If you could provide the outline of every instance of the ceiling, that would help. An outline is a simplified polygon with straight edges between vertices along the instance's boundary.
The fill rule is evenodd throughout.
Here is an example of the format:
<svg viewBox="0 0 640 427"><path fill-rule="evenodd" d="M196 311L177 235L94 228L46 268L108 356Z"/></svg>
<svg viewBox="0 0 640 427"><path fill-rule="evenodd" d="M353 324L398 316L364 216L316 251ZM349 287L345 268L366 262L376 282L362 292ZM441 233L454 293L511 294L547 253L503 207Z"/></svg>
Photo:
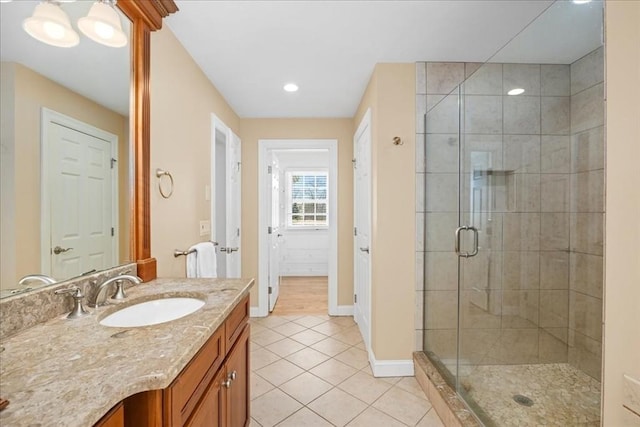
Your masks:
<svg viewBox="0 0 640 427"><path fill-rule="evenodd" d="M485 62L506 45L492 61L510 62L570 63L600 45L601 1L579 6L567 1L537 0L448 0L406 1L322 0L248 1L176 0L180 12L167 17L166 23L238 115L245 118L298 117L353 117L376 63L392 62L441 61ZM49 47L29 37L21 28L22 21L32 13L37 1L23 0L0 4L0 60L19 62L71 89L123 114L127 114L129 107L129 48L113 49L93 42L82 35L80 45L69 49ZM61 4L68 13L75 28L77 19L88 11L92 1L85 0ZM285 93L282 88L286 82L295 82L301 87L297 93ZM129 21L122 19L127 29Z"/></svg>

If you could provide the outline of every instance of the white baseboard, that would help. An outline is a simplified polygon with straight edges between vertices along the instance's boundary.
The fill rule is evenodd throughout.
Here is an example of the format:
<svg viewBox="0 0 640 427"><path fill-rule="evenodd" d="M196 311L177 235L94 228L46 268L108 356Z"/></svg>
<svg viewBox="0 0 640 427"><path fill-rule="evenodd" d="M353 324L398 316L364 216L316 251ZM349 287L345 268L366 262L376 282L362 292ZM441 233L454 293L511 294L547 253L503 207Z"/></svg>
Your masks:
<svg viewBox="0 0 640 427"><path fill-rule="evenodd" d="M329 315L334 316L353 316L354 312L354 308L353 305L340 305L330 310Z"/></svg>
<svg viewBox="0 0 640 427"><path fill-rule="evenodd" d="M414 376L414 364L412 359L402 360L376 360L373 351L369 350L369 360L373 373L374 377L397 377Z"/></svg>

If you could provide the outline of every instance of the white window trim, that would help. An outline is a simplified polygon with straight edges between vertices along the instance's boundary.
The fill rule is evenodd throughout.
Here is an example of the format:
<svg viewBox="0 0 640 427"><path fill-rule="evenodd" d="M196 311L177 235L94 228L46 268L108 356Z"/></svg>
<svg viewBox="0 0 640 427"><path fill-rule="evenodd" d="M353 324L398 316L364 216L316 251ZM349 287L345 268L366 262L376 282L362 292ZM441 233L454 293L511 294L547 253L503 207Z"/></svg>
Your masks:
<svg viewBox="0 0 640 427"><path fill-rule="evenodd" d="M294 231L297 230L328 230L330 225L329 211L330 209L330 174L328 169L324 168L314 168L305 167L301 168L287 168L284 172L284 177L286 181L286 203L284 217L285 217L284 224L286 229ZM327 180L327 184L326 188L327 194L324 200L327 206L327 211L325 215L327 219L327 225L294 225L290 223L292 213L290 212L293 201L291 191L290 175L295 173L298 173L302 175L324 175Z"/></svg>

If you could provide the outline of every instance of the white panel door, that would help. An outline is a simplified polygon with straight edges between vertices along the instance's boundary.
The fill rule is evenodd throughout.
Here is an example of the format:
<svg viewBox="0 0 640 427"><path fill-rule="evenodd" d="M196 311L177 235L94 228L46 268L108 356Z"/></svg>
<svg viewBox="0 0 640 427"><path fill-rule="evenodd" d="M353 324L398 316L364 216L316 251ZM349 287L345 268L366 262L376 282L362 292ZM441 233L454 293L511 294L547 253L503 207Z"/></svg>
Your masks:
<svg viewBox="0 0 640 427"><path fill-rule="evenodd" d="M226 197L226 240L227 244L226 261L227 278L239 278L241 275L241 249L240 244L241 226L241 139L230 130L226 152L227 156L227 175L226 182L227 186Z"/></svg>
<svg viewBox="0 0 640 427"><path fill-rule="evenodd" d="M51 274L54 278L64 278L73 277L94 269L101 270L116 264L113 255L114 238L112 234L112 189L111 146L109 142L55 123L50 123L48 131L50 152L49 165L51 180L44 185L49 185L51 212L51 238L50 242Z"/></svg>
<svg viewBox="0 0 640 427"><path fill-rule="evenodd" d="M367 112L354 137L354 228L354 319L357 323L368 350L370 343L371 293L370 274L370 255L371 251L370 242L371 194L371 178L370 174L371 164L371 144L369 115Z"/></svg>
<svg viewBox="0 0 640 427"><path fill-rule="evenodd" d="M280 181L279 164L276 157L272 155L271 165L268 171L271 177L270 181L270 191L268 192L270 201L270 205L268 222L269 226L269 239L268 272L269 278L268 282L269 286L269 312L272 312L279 296L280 280L280 262L281 258L280 249L280 242L282 235L280 231Z"/></svg>

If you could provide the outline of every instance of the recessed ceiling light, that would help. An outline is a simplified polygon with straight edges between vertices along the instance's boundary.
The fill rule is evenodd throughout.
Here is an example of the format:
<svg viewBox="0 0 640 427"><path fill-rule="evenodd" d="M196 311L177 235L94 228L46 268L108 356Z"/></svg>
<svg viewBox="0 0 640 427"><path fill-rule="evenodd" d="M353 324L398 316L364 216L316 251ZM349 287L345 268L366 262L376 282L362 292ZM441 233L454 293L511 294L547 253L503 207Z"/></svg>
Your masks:
<svg viewBox="0 0 640 427"><path fill-rule="evenodd" d="M294 83L289 83L284 85L283 89L288 92L294 92L298 91L299 87Z"/></svg>
<svg viewBox="0 0 640 427"><path fill-rule="evenodd" d="M525 89L521 88L515 88L510 90L506 93L509 95L519 95L525 92Z"/></svg>
<svg viewBox="0 0 640 427"><path fill-rule="evenodd" d="M573 0L573 3L576 4L584 4L589 3L593 0Z"/></svg>

